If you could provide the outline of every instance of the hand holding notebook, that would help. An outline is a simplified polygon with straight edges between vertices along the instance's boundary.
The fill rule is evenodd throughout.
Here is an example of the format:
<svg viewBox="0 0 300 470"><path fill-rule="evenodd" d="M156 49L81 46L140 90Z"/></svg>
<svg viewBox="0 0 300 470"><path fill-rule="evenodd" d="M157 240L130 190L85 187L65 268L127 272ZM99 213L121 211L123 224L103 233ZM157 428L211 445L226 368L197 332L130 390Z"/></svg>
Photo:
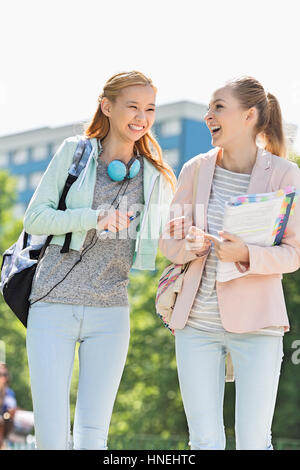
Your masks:
<svg viewBox="0 0 300 470"><path fill-rule="evenodd" d="M262 246L271 246L280 244L284 234L289 217L293 215L294 209L299 192L293 187L288 187L274 192L255 194L248 194L232 197L225 205L223 224L223 231L239 236L245 243L254 244ZM247 275L247 272L243 273L238 270L234 262L225 262L218 260L216 281L224 282Z"/></svg>

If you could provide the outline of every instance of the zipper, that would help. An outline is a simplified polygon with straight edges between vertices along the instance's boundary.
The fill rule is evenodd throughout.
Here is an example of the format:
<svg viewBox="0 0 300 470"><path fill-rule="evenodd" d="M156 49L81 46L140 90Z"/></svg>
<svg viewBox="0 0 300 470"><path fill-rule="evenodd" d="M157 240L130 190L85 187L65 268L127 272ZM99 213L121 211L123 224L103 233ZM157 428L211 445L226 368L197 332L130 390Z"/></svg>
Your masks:
<svg viewBox="0 0 300 470"><path fill-rule="evenodd" d="M155 185L156 179L157 179L159 175L153 175L150 185L150 189L148 194L144 212L142 221L141 222L141 227L139 231L139 237L136 249L136 253L138 251L140 243L142 231L143 229L146 217L147 214L149 209L150 201Z"/></svg>

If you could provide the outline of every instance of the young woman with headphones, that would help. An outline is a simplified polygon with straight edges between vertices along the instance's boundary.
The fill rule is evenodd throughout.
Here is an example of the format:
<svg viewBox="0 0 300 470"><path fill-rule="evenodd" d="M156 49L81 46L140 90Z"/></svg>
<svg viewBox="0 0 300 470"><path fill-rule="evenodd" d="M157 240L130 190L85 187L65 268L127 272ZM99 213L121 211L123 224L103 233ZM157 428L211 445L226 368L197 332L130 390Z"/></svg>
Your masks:
<svg viewBox="0 0 300 470"><path fill-rule="evenodd" d="M29 204L24 217L24 228L28 233L54 235L37 267L31 290L27 332L27 346L35 422L37 449L70 449L70 427L69 396L76 342L79 342L79 380L73 432L74 449L107 449L107 436L114 403L126 360L130 333L129 309L127 288L130 269L154 269L158 242L175 187L175 177L172 170L164 160L159 145L149 131L154 123L156 90L151 80L138 71L115 74L107 81L99 98L98 107L83 136L91 141L92 150L86 166L67 194L65 212L56 209L80 135L65 139L48 166ZM72 232L69 252L64 253L61 248L68 232Z"/></svg>

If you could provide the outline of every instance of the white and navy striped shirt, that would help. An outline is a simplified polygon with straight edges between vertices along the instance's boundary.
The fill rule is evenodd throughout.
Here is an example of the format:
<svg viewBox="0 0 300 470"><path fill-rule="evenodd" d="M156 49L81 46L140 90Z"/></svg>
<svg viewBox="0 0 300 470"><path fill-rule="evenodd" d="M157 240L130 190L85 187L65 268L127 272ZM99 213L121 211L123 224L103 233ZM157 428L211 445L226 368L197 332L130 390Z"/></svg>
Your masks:
<svg viewBox="0 0 300 470"><path fill-rule="evenodd" d="M220 332L225 331L222 325L219 310L216 289L216 275L217 259L213 244L205 264L200 284L188 319L187 324L192 327L207 331L216 332ZM234 196L247 193L251 174L246 174L233 172L216 165L211 190L207 214L208 233L218 236L218 231L222 230L225 202L229 200L231 196ZM270 326L250 333L278 335L284 335L284 327L278 327Z"/></svg>

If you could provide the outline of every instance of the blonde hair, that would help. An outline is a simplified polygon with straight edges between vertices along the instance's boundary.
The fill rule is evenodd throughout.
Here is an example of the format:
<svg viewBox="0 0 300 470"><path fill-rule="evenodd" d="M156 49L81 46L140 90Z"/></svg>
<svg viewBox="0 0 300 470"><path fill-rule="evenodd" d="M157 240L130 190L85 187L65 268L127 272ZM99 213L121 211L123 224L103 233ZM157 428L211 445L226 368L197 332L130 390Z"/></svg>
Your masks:
<svg viewBox="0 0 300 470"><path fill-rule="evenodd" d="M124 72L113 75L105 84L102 92L98 98L98 106L94 115L91 121L87 126L84 133L86 138L98 138L101 140L105 138L109 132L110 126L109 118L101 111L101 101L104 96L112 102L114 102L120 93L121 90L129 86L140 85L146 86L149 85L157 92L156 88L153 84L150 78L148 78L140 72L136 71L132 71L130 72ZM176 178L172 169L167 162L163 160L162 151L158 143L151 132L149 131L135 142L135 149L152 163L167 179L171 185L173 190L175 190Z"/></svg>
<svg viewBox="0 0 300 470"><path fill-rule="evenodd" d="M275 155L280 156L285 158L287 150L286 141L283 129L282 116L279 103L275 96L270 93L266 93L262 85L253 77L246 76L228 81L225 85L230 88L235 96L239 101L242 107L246 109L254 107L258 110L258 118L256 126L256 135L260 134L265 143L265 149Z"/></svg>

